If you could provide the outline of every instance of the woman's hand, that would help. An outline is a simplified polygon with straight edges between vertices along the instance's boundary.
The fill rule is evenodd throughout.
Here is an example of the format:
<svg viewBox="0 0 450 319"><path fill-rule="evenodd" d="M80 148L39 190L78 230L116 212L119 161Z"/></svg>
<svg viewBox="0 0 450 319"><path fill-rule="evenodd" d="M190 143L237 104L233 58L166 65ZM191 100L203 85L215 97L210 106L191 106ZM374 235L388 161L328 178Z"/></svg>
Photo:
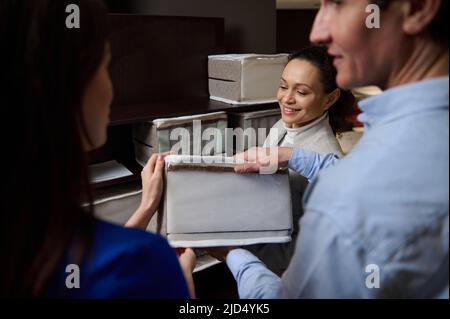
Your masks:
<svg viewBox="0 0 450 319"><path fill-rule="evenodd" d="M125 225L127 227L135 227L145 229L147 228L148 224L158 208L162 196L164 183L163 179L164 173L164 158L169 152L161 154L153 154L141 172L142 184L142 193L141 204Z"/></svg>
<svg viewBox="0 0 450 319"><path fill-rule="evenodd" d="M258 172L265 174L275 173L279 167L286 166L292 154L292 148L286 147L277 147L267 148L257 147L253 147L248 150L242 153L237 154L233 157L236 159L237 163L247 162L249 163L239 164L235 166L235 172L240 173Z"/></svg>
<svg viewBox="0 0 450 319"><path fill-rule="evenodd" d="M141 173L142 183L142 196L140 208L145 210L152 211L152 215L156 210L159 205L160 200L162 196L164 183L163 179L164 173L164 157L169 153L164 153L162 154L155 154L151 156L146 165L143 169Z"/></svg>
<svg viewBox="0 0 450 319"><path fill-rule="evenodd" d="M193 278L192 273L195 268L196 264L197 258L193 249L189 248L176 248L176 252L178 256L180 265L187 283L191 297L194 298L196 297L195 292L195 287Z"/></svg>

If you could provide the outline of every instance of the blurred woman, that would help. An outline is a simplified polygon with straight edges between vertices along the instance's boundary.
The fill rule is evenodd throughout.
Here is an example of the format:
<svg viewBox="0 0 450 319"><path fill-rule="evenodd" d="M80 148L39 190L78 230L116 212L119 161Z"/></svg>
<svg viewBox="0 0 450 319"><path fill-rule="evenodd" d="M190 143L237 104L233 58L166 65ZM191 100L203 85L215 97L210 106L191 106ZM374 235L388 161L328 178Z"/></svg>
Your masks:
<svg viewBox="0 0 450 319"><path fill-rule="evenodd" d="M93 218L92 197L89 184L87 152L104 145L113 93L108 67L111 56L107 39L108 34L105 7L101 1L93 0L66 1L62 0L19 1L0 0L0 86L2 101L2 119L18 123L14 132L2 129L5 140L4 148L7 152L3 182L1 218L1 238L0 295L4 297L131 298L189 298L189 291L176 255L164 238L141 230L119 227ZM153 156L142 172L143 193L141 205L127 224L143 228L155 212L161 197L163 158ZM77 4L80 10L80 28L68 29L64 23L67 17L66 8L69 4ZM78 268L79 280L74 289L70 284ZM188 255L186 264L186 268L192 268L192 255Z"/></svg>

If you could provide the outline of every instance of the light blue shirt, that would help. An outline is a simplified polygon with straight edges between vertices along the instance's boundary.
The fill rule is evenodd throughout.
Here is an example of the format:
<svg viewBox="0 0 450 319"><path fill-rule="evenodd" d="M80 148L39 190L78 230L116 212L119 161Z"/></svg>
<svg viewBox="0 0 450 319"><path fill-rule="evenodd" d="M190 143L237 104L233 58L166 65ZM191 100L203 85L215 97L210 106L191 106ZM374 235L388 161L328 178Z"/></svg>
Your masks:
<svg viewBox="0 0 450 319"><path fill-rule="evenodd" d="M448 297L449 271L449 77L435 79L400 86L386 91L380 95L363 101L360 106L363 112L358 119L365 124L365 134L347 157L339 160L334 155L323 155L294 149L288 166L311 181L304 198L305 213L300 222L300 231L295 253L288 268L281 278L270 272L255 256L243 249L232 250L227 257L227 263L237 281L240 298L409 298Z"/></svg>

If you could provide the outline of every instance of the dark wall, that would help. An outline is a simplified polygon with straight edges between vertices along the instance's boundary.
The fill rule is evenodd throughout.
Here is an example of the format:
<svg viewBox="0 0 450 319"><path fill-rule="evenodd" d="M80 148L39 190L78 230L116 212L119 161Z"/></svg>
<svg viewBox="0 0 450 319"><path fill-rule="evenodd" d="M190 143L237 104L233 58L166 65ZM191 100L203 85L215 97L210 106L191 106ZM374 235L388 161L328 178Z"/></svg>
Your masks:
<svg viewBox="0 0 450 319"><path fill-rule="evenodd" d="M309 36L317 10L311 9L304 9L300 10L277 10L277 30L276 34L277 40L277 52L283 52L290 53L310 44Z"/></svg>
<svg viewBox="0 0 450 319"><path fill-rule="evenodd" d="M131 1L107 0L112 12L133 13L160 15L185 16L210 17L223 17L225 20L225 46L228 53L276 53L276 0L129 0Z"/></svg>
<svg viewBox="0 0 450 319"><path fill-rule="evenodd" d="M132 10L131 1L117 0L104 0L104 1L109 8L111 13L131 13Z"/></svg>

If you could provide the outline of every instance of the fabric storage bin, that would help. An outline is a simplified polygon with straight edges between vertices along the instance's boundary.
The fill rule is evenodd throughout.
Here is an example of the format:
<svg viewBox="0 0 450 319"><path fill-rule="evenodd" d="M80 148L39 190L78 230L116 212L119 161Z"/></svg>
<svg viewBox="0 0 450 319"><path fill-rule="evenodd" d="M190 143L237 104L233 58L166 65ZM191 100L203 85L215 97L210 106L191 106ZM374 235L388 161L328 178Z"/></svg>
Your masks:
<svg viewBox="0 0 450 319"><path fill-rule="evenodd" d="M260 243L274 243L287 242L291 240L292 220L290 191L287 170L279 171L274 174L261 174L257 173L243 174L235 174L234 169L233 158L217 156L167 156L165 162L166 186L163 205L163 232L173 247L193 247L236 246Z"/></svg>
<svg viewBox="0 0 450 319"><path fill-rule="evenodd" d="M157 119L149 122L137 123L133 124L133 139L136 161L144 167L152 153L157 153L169 151L180 142L181 139L189 144L189 148L185 154L193 155L194 151L201 152L197 155L205 155L202 151L208 151L206 155L213 155L223 153L225 148L225 130L227 126L227 115L224 111L205 114L163 119ZM203 133L209 129L217 129L221 136L216 137L208 136L206 140L202 139ZM187 135L178 136L178 132L182 132ZM197 126L193 127L195 122ZM173 139L170 138L173 133ZM196 147L193 146L196 142Z"/></svg>
<svg viewBox="0 0 450 319"><path fill-rule="evenodd" d="M114 185L95 190L94 203L94 213L97 218L119 225L124 225L138 208L141 202L142 192L142 184L140 180ZM155 233L160 231L158 227L158 213L156 213L151 219L146 229L147 231Z"/></svg>
<svg viewBox="0 0 450 319"><path fill-rule="evenodd" d="M288 54L265 55L253 54L228 54L226 55L212 55L208 57L208 61L209 91L211 99L233 104L251 104L275 102L280 79L282 73L288 59Z"/></svg>
<svg viewBox="0 0 450 319"><path fill-rule="evenodd" d="M248 128L253 129L256 136L254 143L249 142L248 137L247 139L244 135L242 140L236 139L236 149L242 151L254 146L262 146L270 130L274 124L280 120L281 116L281 112L279 108L274 109L264 110L249 112L239 112L241 113L233 112L229 113L228 116L229 125L234 128L241 128L245 132ZM263 129L264 134L259 134L258 129Z"/></svg>
<svg viewBox="0 0 450 319"><path fill-rule="evenodd" d="M126 222L140 205L142 190L141 181L134 181L126 183L118 184L94 190L94 213L98 218L117 224L122 225L126 223Z"/></svg>

